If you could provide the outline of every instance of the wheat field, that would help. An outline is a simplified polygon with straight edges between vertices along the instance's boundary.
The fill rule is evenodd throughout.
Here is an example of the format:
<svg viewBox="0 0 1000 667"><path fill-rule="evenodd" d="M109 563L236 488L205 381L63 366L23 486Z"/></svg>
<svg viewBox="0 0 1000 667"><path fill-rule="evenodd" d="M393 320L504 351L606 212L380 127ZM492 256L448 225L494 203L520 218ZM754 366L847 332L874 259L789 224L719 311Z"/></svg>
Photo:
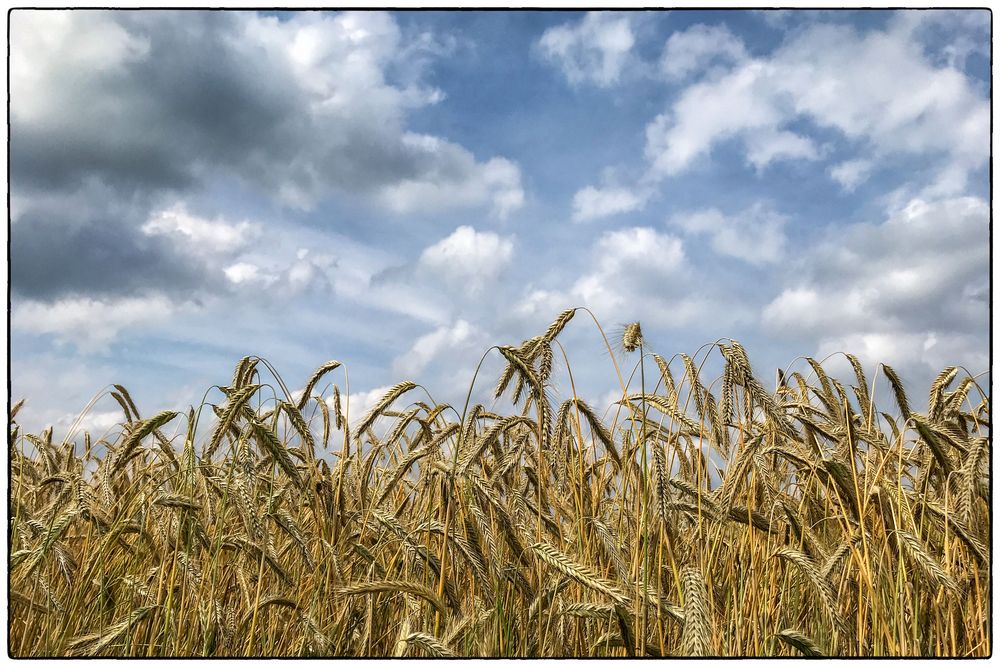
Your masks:
<svg viewBox="0 0 1000 667"><path fill-rule="evenodd" d="M229 386L214 388L197 408L142 417L125 388L117 385L101 397L121 404L122 424L105 434L74 433L67 443L20 430L15 403L10 414L9 653L13 656L882 656L988 656L991 649L989 395L966 369L945 368L929 388L926 407L888 365L867 369L849 354L854 380L841 383L813 358L777 375L775 391L767 391L739 342L721 339L690 356L663 357L648 348L637 323L605 342L621 398L610 407L590 405L574 393L570 356L557 338L568 325L606 336L589 310L563 312L546 331L517 345L490 348L505 364L491 404L437 405L425 388L407 380L396 385L360 420L347 414L342 365L328 361L294 392L265 359L240 359ZM723 371L709 378L703 368L711 358ZM570 378L555 387L556 371Z"/></svg>

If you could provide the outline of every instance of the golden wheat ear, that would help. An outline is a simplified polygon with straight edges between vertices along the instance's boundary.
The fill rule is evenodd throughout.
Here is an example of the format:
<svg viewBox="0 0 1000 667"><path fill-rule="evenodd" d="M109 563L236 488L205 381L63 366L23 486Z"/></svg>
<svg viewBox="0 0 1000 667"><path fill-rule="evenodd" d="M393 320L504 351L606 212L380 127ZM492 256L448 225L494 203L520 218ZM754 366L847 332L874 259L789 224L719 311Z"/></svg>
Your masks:
<svg viewBox="0 0 1000 667"><path fill-rule="evenodd" d="M787 644L795 648L805 656L810 657L821 657L825 655L822 649L806 635L794 629L784 629L776 634L775 637Z"/></svg>

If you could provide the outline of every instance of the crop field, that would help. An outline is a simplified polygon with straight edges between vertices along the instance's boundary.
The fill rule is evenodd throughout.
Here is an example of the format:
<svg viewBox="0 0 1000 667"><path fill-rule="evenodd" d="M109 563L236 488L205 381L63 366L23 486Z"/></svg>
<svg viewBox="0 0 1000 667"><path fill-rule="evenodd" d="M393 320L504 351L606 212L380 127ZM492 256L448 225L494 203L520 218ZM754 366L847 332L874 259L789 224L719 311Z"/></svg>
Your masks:
<svg viewBox="0 0 1000 667"><path fill-rule="evenodd" d="M214 389L191 411L142 414L122 385L108 391L122 408L121 425L103 434L70 433L66 442L21 431L15 403L10 415L9 652L12 656L843 656L986 656L990 654L990 403L982 378L955 367L945 368L929 388L906 387L885 364L866 369L850 354L851 382L835 380L818 360L805 359L763 384L741 344L728 338L671 358L648 348L638 323L605 338L608 370L622 394L611 406L588 405L573 390L571 354L557 340L567 325L606 335L588 310L564 311L544 332L517 345L490 348L506 365L499 378L477 374L475 386L495 383L493 402L443 405L413 381L399 382L365 415L347 415L342 365L328 361L303 383L290 388L265 359L239 359L229 386ZM706 360L723 369L719 377L706 376Z"/></svg>

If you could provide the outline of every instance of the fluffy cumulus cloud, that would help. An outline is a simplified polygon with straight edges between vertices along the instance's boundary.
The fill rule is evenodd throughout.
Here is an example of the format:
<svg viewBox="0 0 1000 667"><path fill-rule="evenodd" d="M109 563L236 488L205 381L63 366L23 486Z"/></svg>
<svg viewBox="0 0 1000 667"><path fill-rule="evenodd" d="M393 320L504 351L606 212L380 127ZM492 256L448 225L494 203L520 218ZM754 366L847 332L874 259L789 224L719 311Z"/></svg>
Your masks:
<svg viewBox="0 0 1000 667"><path fill-rule="evenodd" d="M629 212L642 208L645 203L646 195L628 188L618 187L597 188L589 186L580 190L574 195L572 219L577 222L583 222Z"/></svg>
<svg viewBox="0 0 1000 667"><path fill-rule="evenodd" d="M754 60L712 80L699 82L687 88L673 105L670 111L659 115L647 126L645 154L650 164L650 173L655 178L674 176L686 169L698 158L706 155L715 143L730 138L761 132L776 134L783 120L782 111L774 105L765 88L767 64ZM813 142L807 138L788 131L782 138L782 144L799 153ZM768 161L781 156L781 152L768 151L766 144L761 144L756 155L756 166L763 166Z"/></svg>
<svg viewBox="0 0 1000 667"><path fill-rule="evenodd" d="M812 139L789 131L762 130L744 138L746 149L746 159L758 172L764 169L776 160L788 160L792 159L815 160L821 157L822 151Z"/></svg>
<svg viewBox="0 0 1000 667"><path fill-rule="evenodd" d="M855 159L842 162L830 168L829 173L831 178L835 181L840 184L843 189L848 192L852 192L869 177L874 165L872 161L867 159Z"/></svg>
<svg viewBox="0 0 1000 667"><path fill-rule="evenodd" d="M706 236L710 239L712 249L718 254L739 259L753 265L774 264L782 259L786 243L784 231L787 218L765 204L757 204L746 210L729 216L714 208L678 214L668 220L669 225L688 234Z"/></svg>
<svg viewBox="0 0 1000 667"><path fill-rule="evenodd" d="M703 24L697 24L687 29L672 33L665 44L660 63L661 71L669 80L680 81L694 74L700 74L711 65L724 65L740 61L748 57L743 41L724 26L711 26Z"/></svg>
<svg viewBox="0 0 1000 667"><path fill-rule="evenodd" d="M981 373L989 367L989 356L981 336L951 332L941 336L934 331L907 332L900 331L889 333L854 333L821 338L816 349L816 357L821 359L834 354L829 366L850 373L845 361L835 353L848 351L858 357L867 368L874 368L880 363L887 363L903 375L904 382L913 382L915 378L929 377L948 366L963 365L973 374Z"/></svg>
<svg viewBox="0 0 1000 667"><path fill-rule="evenodd" d="M496 280L512 260L514 253L514 242L512 238L501 236L493 232L480 232L469 226L460 226L452 234L423 250L418 262L418 273L424 276L439 277L451 284L473 293L480 291L486 285Z"/></svg>
<svg viewBox="0 0 1000 667"><path fill-rule="evenodd" d="M634 298L636 292L670 294L667 281L679 272L684 262L683 244L681 240L648 227L633 227L604 234L597 241L592 252L595 264L594 269L576 281L570 293L597 312L624 313L626 304Z"/></svg>
<svg viewBox="0 0 1000 667"><path fill-rule="evenodd" d="M348 423L352 425L357 423L365 417L368 411L376 405L381 398L385 396L392 387L390 384L373 388L369 390L354 392L348 395L346 399L342 398L341 409L347 416ZM335 409L333 397L331 396L326 399L329 407Z"/></svg>
<svg viewBox="0 0 1000 667"><path fill-rule="evenodd" d="M949 178L951 191L960 191L968 172L983 165L988 156L988 143L982 140L989 128L989 101L959 70L930 61L915 33L913 16L904 13L885 29L861 33L848 25L816 24L799 31L768 57L738 59L731 68L714 70L685 89L667 111L652 121L647 128L646 153L654 178L670 177L690 168L723 140L738 139L745 143L748 161L759 169L778 159L815 159L821 155L816 143L792 128L795 123L804 121L835 131L848 140L868 144L871 155L932 155L945 157L948 164L941 176ZM847 188L857 183L864 172L856 163L830 173Z"/></svg>
<svg viewBox="0 0 1000 667"><path fill-rule="evenodd" d="M277 281L278 276L263 270L258 265L247 262L239 262L227 267L224 272L228 280L237 285L248 284L256 284L264 287L268 287Z"/></svg>
<svg viewBox="0 0 1000 667"><path fill-rule="evenodd" d="M683 242L679 239L647 227L633 227L603 234L596 243L594 250L598 271L603 274L618 274L630 271L641 273L651 271L658 273L670 273L679 269L684 261Z"/></svg>
<svg viewBox="0 0 1000 667"><path fill-rule="evenodd" d="M573 219L594 219L637 210L691 176L727 171L725 187L751 179L761 188L770 169L782 162L799 174L825 174L855 206L858 192L876 198L891 211L882 224L855 224L831 219L827 240L815 247L820 231L779 203L797 222L794 226L773 208L759 205L684 209L668 217L668 228L683 236L693 252L703 238L715 254L771 270L751 295L744 273L732 266L705 276L699 285L727 283L752 308L762 308L761 331L826 348L844 341L874 355L885 350L881 343L897 337L900 357L924 374L933 362L948 356L982 361L987 265L985 254L987 231L981 200L967 197L972 176L981 177L989 156L989 88L960 68L989 42L983 12L895 12L877 26L816 15L781 29L782 35L770 48L751 48L726 25L695 24L666 38L659 63L661 78L676 91L646 124L644 139L645 174L613 191L589 186L579 189L571 202ZM601 282L592 275L579 279L574 292L611 305L615 293L599 289ZM529 303L554 303L551 291L537 290ZM642 204L622 193L646 192ZM788 252L793 238L807 249ZM743 158L743 177L730 157ZM899 166L913 167L912 174L902 174ZM797 268L784 276L786 263ZM887 187L885 178L902 179Z"/></svg>
<svg viewBox="0 0 1000 667"><path fill-rule="evenodd" d="M695 299L690 298L689 271L682 239L649 227L630 227L602 234L593 244L589 252L590 268L582 272L568 287L561 289L532 289L525 294L515 309L518 316L530 321L542 321L569 307L585 306L609 321L627 321L641 318L658 326L677 327L689 322L703 311Z"/></svg>
<svg viewBox="0 0 1000 667"><path fill-rule="evenodd" d="M112 383L120 383L122 379L117 373L113 365L82 357L66 358L55 349L50 349L35 355L11 354L10 360L11 370L10 378L13 400L25 399L25 403L18 414L18 422L24 426L33 425L36 431L49 426L54 426L54 440L63 437L68 427L102 388ZM121 408L108 396L106 403L99 402L92 407L92 412L114 413L121 417ZM17 336L17 328L12 331Z"/></svg>
<svg viewBox="0 0 1000 667"><path fill-rule="evenodd" d="M774 334L803 336L821 340L821 350L841 341L853 352L852 343L859 343L860 351L879 361L931 362L952 354L953 361L983 366L988 332L988 287L989 247L984 243L989 225L989 205L974 196L930 201L914 199L879 224L859 224L832 234L827 241L818 245L794 267L794 284L784 289L763 310L763 325Z"/></svg>
<svg viewBox="0 0 1000 667"><path fill-rule="evenodd" d="M146 235L167 237L191 252L215 255L237 254L260 236L262 227L246 220L233 223L220 218L208 219L189 214L183 204L176 204L170 208L155 212L141 229Z"/></svg>
<svg viewBox="0 0 1000 667"><path fill-rule="evenodd" d="M618 82L628 62L635 40L629 15L610 12L589 12L578 21L553 27L545 31L537 44L544 57L558 67L569 82L574 85L587 83L603 87L608 87Z"/></svg>
<svg viewBox="0 0 1000 667"><path fill-rule="evenodd" d="M29 334L53 334L61 343L75 343L83 352L102 351L123 330L144 330L168 320L179 309L176 304L161 294L147 297L127 297L115 299L95 299L84 297L61 299L52 303L29 300L17 302L12 309L11 322L13 330Z"/></svg>
<svg viewBox="0 0 1000 667"><path fill-rule="evenodd" d="M480 354L489 347L488 338L483 330L463 319L459 319L452 324L442 326L416 339L408 351L394 360L393 369L400 377L417 378L433 362L443 356L454 359L458 356L465 364L458 366L464 370L473 355Z"/></svg>
<svg viewBox="0 0 1000 667"><path fill-rule="evenodd" d="M123 417L121 411L90 411L79 417L72 422L78 433L88 432L98 434L104 433L121 425Z"/></svg>
<svg viewBox="0 0 1000 667"><path fill-rule="evenodd" d="M439 166L415 177L384 187L379 198L389 209L402 214L424 211L439 211L454 206L471 206L484 201L492 202L492 214L503 220L523 205L524 199L519 167L505 158L494 158L485 163L477 163L471 153L459 146L428 135L407 134L403 139L405 143L424 146L427 151L444 157Z"/></svg>
<svg viewBox="0 0 1000 667"><path fill-rule="evenodd" d="M254 295L267 301L287 300L309 293L330 293L335 289L331 271L336 264L336 259L329 255L312 253L308 248L300 248L291 256L282 257L277 253L270 253L262 265L247 257L226 267L224 273L230 287L242 297Z"/></svg>

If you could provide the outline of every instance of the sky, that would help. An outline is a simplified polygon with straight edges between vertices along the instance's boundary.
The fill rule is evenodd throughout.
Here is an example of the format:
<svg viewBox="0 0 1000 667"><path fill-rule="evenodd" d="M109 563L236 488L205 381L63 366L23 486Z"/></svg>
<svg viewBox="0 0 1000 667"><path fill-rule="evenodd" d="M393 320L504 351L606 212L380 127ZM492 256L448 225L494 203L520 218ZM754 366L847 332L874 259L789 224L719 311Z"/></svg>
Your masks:
<svg viewBox="0 0 1000 667"><path fill-rule="evenodd" d="M327 12L18 11L10 15L10 362L13 399L28 398L18 421L33 431L52 424L59 435L111 382L126 385L144 415L199 404L213 385L228 385L238 359L253 353L270 361L291 388L301 387L316 366L335 358L348 369L333 375L358 416L391 385L406 378L421 383L435 400L461 406L484 352L541 333L565 307L588 306L609 335L639 320L648 348L668 358L725 337L741 340L766 387L799 356L854 352L872 374L878 362L890 363L922 399L929 381L948 364L983 373L989 366L990 15L987 11ZM561 336L574 376L559 386L607 408L618 380L594 321L579 314ZM106 393L85 416L84 427L101 431L120 421L120 408ZM484 401L501 367L496 351L487 355L472 395Z"/></svg>

